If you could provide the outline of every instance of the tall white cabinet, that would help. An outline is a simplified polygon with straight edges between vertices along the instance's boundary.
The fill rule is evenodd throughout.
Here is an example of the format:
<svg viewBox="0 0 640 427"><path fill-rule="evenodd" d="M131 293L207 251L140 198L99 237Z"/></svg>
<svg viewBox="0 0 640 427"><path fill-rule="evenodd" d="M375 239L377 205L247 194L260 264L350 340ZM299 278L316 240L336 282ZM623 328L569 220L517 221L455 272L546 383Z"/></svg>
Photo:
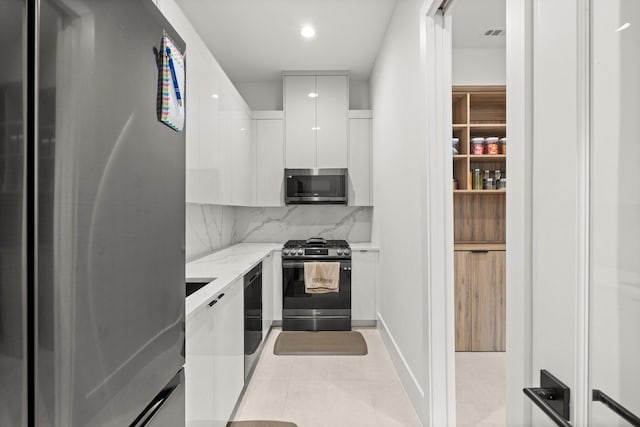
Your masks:
<svg viewBox="0 0 640 427"><path fill-rule="evenodd" d="M373 206L372 177L372 148L371 131L372 121L370 111L359 112L359 111L350 112L349 127L349 159L348 163L349 183L349 205L354 206Z"/></svg>
<svg viewBox="0 0 640 427"><path fill-rule="evenodd" d="M286 156L285 163L287 168L348 168L348 75L300 75L284 74L285 147Z"/></svg>

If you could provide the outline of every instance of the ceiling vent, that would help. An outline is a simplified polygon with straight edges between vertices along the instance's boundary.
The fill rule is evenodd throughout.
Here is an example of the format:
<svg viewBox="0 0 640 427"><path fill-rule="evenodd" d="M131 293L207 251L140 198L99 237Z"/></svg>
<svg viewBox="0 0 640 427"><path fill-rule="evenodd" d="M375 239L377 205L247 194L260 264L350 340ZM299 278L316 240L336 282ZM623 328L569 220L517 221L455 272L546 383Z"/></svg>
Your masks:
<svg viewBox="0 0 640 427"><path fill-rule="evenodd" d="M487 36L495 36L504 35L505 31L502 29L490 29L486 31L485 31L484 35Z"/></svg>

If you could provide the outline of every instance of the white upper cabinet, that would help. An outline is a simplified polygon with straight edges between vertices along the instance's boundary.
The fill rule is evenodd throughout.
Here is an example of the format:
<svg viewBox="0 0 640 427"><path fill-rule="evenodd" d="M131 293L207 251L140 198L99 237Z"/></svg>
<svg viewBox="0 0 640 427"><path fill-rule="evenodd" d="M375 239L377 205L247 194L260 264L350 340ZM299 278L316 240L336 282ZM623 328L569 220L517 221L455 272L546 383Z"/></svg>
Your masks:
<svg viewBox="0 0 640 427"><path fill-rule="evenodd" d="M313 96L316 92L316 76L285 76L284 89L285 132L286 150L286 168L316 168L316 100Z"/></svg>
<svg viewBox="0 0 640 427"><path fill-rule="evenodd" d="M316 76L316 118L317 168L347 168L348 164L348 89L347 76Z"/></svg>
<svg viewBox="0 0 640 427"><path fill-rule="evenodd" d="M349 175L349 205L354 206L372 206L371 163L371 130L372 120L369 118L358 118L354 119L349 119L349 163L348 169Z"/></svg>
<svg viewBox="0 0 640 427"><path fill-rule="evenodd" d="M194 86L198 91L191 92L191 96L199 98L198 108L187 114L188 132L197 132L199 171L199 180L196 184L199 196L197 200L200 203L217 203L222 197L221 164L220 157L222 152L221 139L219 98L221 78L217 73L205 73L201 72L191 77L196 80ZM201 67L195 68L200 70L215 69L214 59L201 54L199 60L203 62ZM189 183L187 183L187 192L189 189ZM195 55L189 57L194 60ZM191 144L187 143L187 148ZM188 197L186 201L191 201Z"/></svg>
<svg viewBox="0 0 640 427"><path fill-rule="evenodd" d="M251 206L253 202L252 192L254 180L254 155L252 151L252 143L250 109L224 72L208 48L174 0L163 0L157 4L162 13L181 35L188 46L186 53L186 179L186 203L233 205Z"/></svg>
<svg viewBox="0 0 640 427"><path fill-rule="evenodd" d="M286 158L285 162L286 168L347 168L348 158L348 77L344 75L284 75L285 145Z"/></svg>
<svg viewBox="0 0 640 427"><path fill-rule="evenodd" d="M284 127L282 119L274 119L264 120L260 119L254 121L255 154L256 162L255 193L255 205L263 207L276 207L283 206L284 196Z"/></svg>

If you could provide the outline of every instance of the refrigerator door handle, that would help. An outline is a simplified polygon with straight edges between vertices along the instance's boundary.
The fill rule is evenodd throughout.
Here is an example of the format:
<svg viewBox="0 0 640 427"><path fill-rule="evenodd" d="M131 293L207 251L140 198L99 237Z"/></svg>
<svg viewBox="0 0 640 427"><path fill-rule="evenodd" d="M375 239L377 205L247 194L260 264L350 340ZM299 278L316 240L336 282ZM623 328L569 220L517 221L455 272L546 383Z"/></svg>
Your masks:
<svg viewBox="0 0 640 427"><path fill-rule="evenodd" d="M182 384L182 369L153 400L137 418L131 423L129 427L145 427L150 426L156 414L160 411L164 404L170 400Z"/></svg>

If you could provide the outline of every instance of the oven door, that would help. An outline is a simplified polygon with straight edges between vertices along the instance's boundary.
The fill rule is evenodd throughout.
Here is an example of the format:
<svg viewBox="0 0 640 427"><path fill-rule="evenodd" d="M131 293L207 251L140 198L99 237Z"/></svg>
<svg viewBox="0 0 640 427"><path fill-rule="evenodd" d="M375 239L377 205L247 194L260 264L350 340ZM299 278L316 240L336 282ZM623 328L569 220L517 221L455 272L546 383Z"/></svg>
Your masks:
<svg viewBox="0 0 640 427"><path fill-rule="evenodd" d="M340 273L339 292L333 292L321 294L310 294L305 292L304 261L283 260L283 330L350 330L351 326L351 260L340 260Z"/></svg>
<svg viewBox="0 0 640 427"><path fill-rule="evenodd" d="M347 169L285 169L286 193L285 200L286 204L347 204Z"/></svg>

